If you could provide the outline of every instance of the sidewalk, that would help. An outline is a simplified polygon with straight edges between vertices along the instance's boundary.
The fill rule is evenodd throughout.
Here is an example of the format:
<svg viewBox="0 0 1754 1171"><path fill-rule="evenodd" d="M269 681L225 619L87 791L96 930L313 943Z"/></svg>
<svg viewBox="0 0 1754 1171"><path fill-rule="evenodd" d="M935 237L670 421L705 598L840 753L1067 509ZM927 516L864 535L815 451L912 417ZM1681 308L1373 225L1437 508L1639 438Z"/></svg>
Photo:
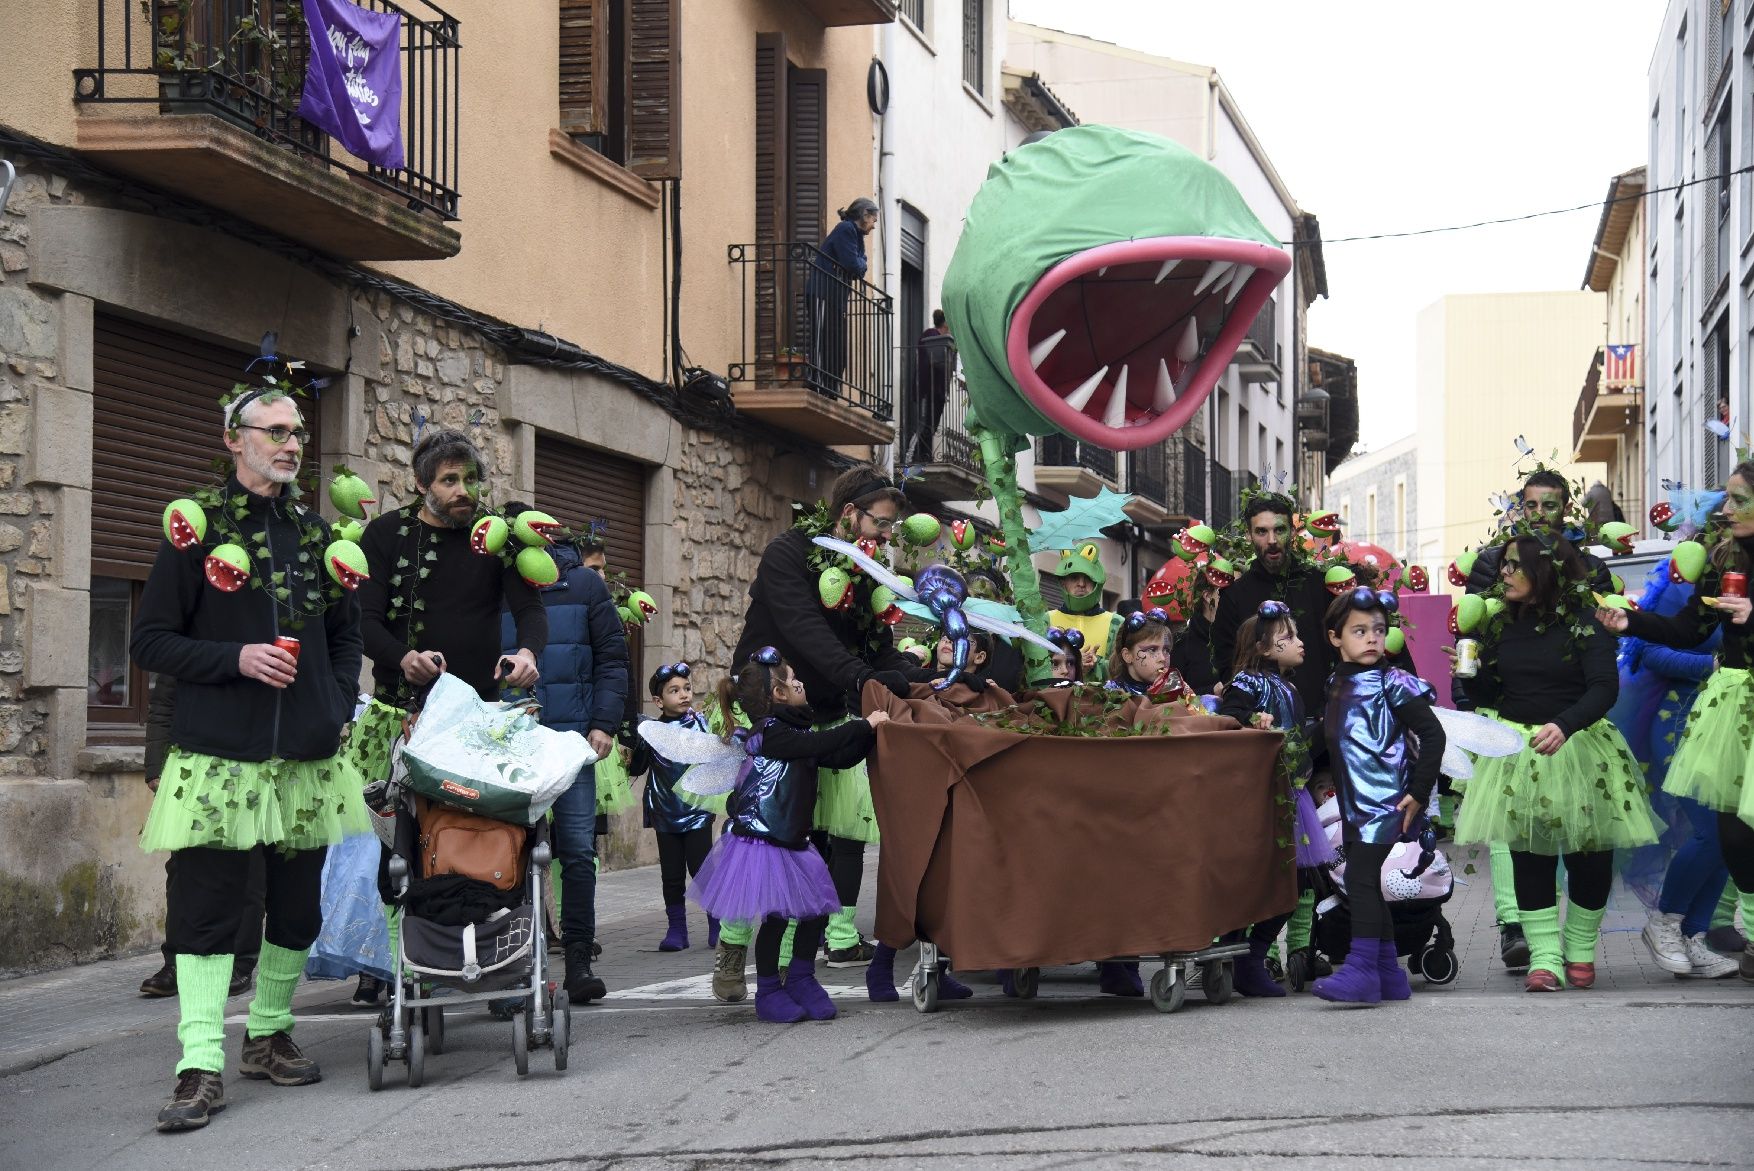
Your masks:
<svg viewBox="0 0 1754 1171"><path fill-rule="evenodd" d="M0 1078L112 1040L176 1027L176 999L146 1000L137 995L138 984L160 965L158 952L0 982ZM598 936L605 952L594 968L609 983L609 1004L648 1005L659 1001L708 1011L717 1006L710 996L711 953L705 946L705 917L690 905L690 950L664 954L655 949L666 928L656 865L600 875L597 894ZM1754 1000L1754 987L1736 977L1715 981L1681 980L1655 966L1639 935L1646 918L1643 906L1617 883L1605 921L1593 1000L1602 1004L1721 1003ZM1500 965L1488 865L1483 848L1476 859L1464 848L1449 846L1458 884L1445 911L1454 928L1461 971L1455 983L1431 992L1449 1002L1523 996L1522 981ZM294 1001L300 1016L368 1014L348 1004L352 981L304 983ZM1040 997L1089 997L1093 991L1085 969L1054 969L1043 975ZM864 998L863 969L823 970L820 977L838 997ZM877 850L869 849L859 924L870 932ZM996 997L999 991L982 972L971 977L978 997ZM898 984L904 979L916 956L911 949L896 961ZM242 1014L248 999L238 996L227 1005L229 1015ZM1478 873L1464 874L1471 861Z"/></svg>

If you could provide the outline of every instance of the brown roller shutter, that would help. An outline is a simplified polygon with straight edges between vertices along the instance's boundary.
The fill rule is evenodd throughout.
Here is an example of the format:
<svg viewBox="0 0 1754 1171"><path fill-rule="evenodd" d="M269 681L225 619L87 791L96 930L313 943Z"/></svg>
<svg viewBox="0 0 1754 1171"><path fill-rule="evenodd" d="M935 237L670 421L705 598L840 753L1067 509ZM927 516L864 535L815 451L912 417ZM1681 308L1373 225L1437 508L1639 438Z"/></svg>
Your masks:
<svg viewBox="0 0 1754 1171"><path fill-rule="evenodd" d="M240 379L254 355L123 318L99 314L94 321L94 424L93 428L92 567L93 576L145 580L160 543L162 510L168 502L215 480L214 459L229 458L221 439L219 398ZM316 436L321 430L315 398L299 400L307 428ZM305 451L306 467L313 467L318 454L315 437Z"/></svg>
<svg viewBox="0 0 1754 1171"><path fill-rule="evenodd" d="M680 43L678 18L681 0L628 0L629 22L626 39L628 58L628 104L627 167L647 180L680 178Z"/></svg>
<svg viewBox="0 0 1754 1171"><path fill-rule="evenodd" d="M568 134L579 135L601 134L604 130L608 68L600 50L607 44L605 16L606 0L559 0L559 129Z"/></svg>
<svg viewBox="0 0 1754 1171"><path fill-rule="evenodd" d="M538 435L535 447L535 504L568 526L583 532L594 519L606 524L605 545L610 573L621 573L632 587L639 588L645 581L644 535L647 471L645 465L547 435Z"/></svg>

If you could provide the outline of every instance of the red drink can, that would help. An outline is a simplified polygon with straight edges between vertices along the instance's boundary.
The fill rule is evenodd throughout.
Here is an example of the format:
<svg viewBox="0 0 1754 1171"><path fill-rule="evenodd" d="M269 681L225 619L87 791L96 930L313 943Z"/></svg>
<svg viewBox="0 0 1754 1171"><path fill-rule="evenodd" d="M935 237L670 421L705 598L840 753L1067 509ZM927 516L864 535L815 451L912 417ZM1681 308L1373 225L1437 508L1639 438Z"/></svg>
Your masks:
<svg viewBox="0 0 1754 1171"><path fill-rule="evenodd" d="M272 644L288 652L293 658L296 664L300 653L300 640L295 637L282 635L276 637Z"/></svg>
<svg viewBox="0 0 1754 1171"><path fill-rule="evenodd" d="M1723 573L1720 586L1720 596L1742 598L1747 597L1748 585L1748 579L1745 573L1731 571Z"/></svg>

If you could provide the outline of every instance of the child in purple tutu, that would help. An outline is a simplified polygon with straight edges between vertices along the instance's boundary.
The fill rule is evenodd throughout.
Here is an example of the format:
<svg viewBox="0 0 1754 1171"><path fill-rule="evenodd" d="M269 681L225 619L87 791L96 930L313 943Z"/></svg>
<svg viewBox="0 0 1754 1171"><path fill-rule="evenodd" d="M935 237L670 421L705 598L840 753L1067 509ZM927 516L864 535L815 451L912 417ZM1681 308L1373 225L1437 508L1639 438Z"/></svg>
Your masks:
<svg viewBox="0 0 1754 1171"><path fill-rule="evenodd" d="M1285 602L1268 599L1238 629L1233 674L1223 694L1218 714L1235 718L1246 726L1284 731L1288 739L1279 761L1290 782L1294 848L1298 867L1306 868L1330 863L1334 858L1306 786L1311 773L1309 721L1305 719L1298 692L1287 677L1301 666L1306 655L1291 611ZM1283 997L1286 990L1273 979L1264 962L1288 914L1255 924L1248 930L1249 954L1234 963L1235 989L1244 996Z"/></svg>
<svg viewBox="0 0 1754 1171"><path fill-rule="evenodd" d="M821 731L810 730L816 718L806 703L804 686L774 647L759 649L732 679L721 681L717 694L721 710L741 709L752 726L729 729L723 740L740 745L748 757L727 803L729 831L719 838L693 880L688 895L713 918L759 922L755 946L757 1018L775 1023L834 1019L837 1009L815 976L815 959L830 914L842 906L825 863L808 841L816 805L818 768L847 769L865 759L874 743L874 728L889 719L882 711ZM779 970L780 945L789 919L797 920L791 961L782 986Z"/></svg>

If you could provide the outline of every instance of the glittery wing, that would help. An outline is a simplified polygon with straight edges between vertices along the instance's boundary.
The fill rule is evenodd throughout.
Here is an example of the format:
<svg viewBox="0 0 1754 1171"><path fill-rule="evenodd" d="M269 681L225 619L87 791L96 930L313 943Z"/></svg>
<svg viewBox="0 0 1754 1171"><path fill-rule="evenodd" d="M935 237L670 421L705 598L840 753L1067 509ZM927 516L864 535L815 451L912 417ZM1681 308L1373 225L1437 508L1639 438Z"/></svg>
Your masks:
<svg viewBox="0 0 1754 1171"><path fill-rule="evenodd" d="M1519 753L1525 745L1522 735L1508 725L1476 713L1433 707L1433 711L1445 729L1446 745L1442 766L1443 773L1453 779L1468 779L1474 774L1469 756L1503 757Z"/></svg>
<svg viewBox="0 0 1754 1171"><path fill-rule="evenodd" d="M1022 626L965 609L964 613L969 624L1013 640L1022 639L1032 642L1044 648L1051 653L1056 653L1059 649L1045 638Z"/></svg>
<svg viewBox="0 0 1754 1171"><path fill-rule="evenodd" d="M677 723L646 718L638 724L638 733L654 750L666 759L691 766L677 782L677 787L700 796L716 796L734 789L742 765L748 758L740 744L727 744L716 735Z"/></svg>
<svg viewBox="0 0 1754 1171"><path fill-rule="evenodd" d="M885 566L869 557L864 551L849 543L830 537L818 536L812 539L815 544L847 557L879 583L888 587L901 597L910 601L918 599L915 589Z"/></svg>

